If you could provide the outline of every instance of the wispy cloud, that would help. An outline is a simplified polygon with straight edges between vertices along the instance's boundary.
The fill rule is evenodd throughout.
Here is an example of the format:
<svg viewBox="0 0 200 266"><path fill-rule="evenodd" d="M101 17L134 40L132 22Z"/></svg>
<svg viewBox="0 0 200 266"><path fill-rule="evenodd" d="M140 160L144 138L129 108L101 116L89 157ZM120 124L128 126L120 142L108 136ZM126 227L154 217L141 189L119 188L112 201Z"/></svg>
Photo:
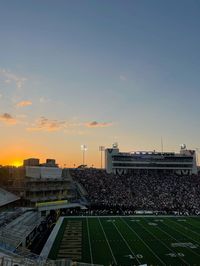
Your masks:
<svg viewBox="0 0 200 266"><path fill-rule="evenodd" d="M127 81L127 77L124 75L120 75L120 77L119 77L121 81Z"/></svg>
<svg viewBox="0 0 200 266"><path fill-rule="evenodd" d="M93 121L85 123L85 122L71 121L52 119L46 118L48 117L41 116L40 118L36 119L34 123L33 123L29 126L27 128L28 131L47 131L45 132L63 131L68 133L73 131L76 130L76 132L83 132L82 129L85 128L98 128L109 127L113 125L113 123L107 122L101 122Z"/></svg>
<svg viewBox="0 0 200 266"><path fill-rule="evenodd" d="M94 121L86 123L85 122L85 126L89 128L96 128L109 127L113 125L113 123L107 122L101 122Z"/></svg>
<svg viewBox="0 0 200 266"><path fill-rule="evenodd" d="M19 107L24 107L32 105L32 101L26 100L27 101L22 101L18 102L16 106Z"/></svg>
<svg viewBox="0 0 200 266"><path fill-rule="evenodd" d="M22 88L24 84L27 79L26 77L23 77L12 72L5 69L0 69L0 76L3 77L4 81L6 84L10 84L10 83L14 82L16 86L18 89Z"/></svg>
<svg viewBox="0 0 200 266"><path fill-rule="evenodd" d="M12 115L8 113L4 113L0 115L0 121L6 124L13 125L17 123L17 119L12 116Z"/></svg>
<svg viewBox="0 0 200 266"><path fill-rule="evenodd" d="M31 126L26 129L29 131L46 131L50 132L54 131L58 131L66 127L66 121L52 120L47 118L43 116L41 117L34 122Z"/></svg>

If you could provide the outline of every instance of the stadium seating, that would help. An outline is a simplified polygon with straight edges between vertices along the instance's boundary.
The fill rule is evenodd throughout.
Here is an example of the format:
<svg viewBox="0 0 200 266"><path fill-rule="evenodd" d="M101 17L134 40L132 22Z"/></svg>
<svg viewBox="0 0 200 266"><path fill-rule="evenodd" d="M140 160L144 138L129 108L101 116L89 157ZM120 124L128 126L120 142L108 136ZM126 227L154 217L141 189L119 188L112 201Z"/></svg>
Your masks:
<svg viewBox="0 0 200 266"><path fill-rule="evenodd" d="M200 178L196 175L191 176L161 173L157 172L148 172L128 173L120 176L106 173L104 170L96 169L86 169L82 170L77 169L71 170L71 174L77 182L78 182L84 187L88 194L88 198L93 209L108 210L111 212L115 211L117 213L141 211L154 211L170 213L200 214Z"/></svg>

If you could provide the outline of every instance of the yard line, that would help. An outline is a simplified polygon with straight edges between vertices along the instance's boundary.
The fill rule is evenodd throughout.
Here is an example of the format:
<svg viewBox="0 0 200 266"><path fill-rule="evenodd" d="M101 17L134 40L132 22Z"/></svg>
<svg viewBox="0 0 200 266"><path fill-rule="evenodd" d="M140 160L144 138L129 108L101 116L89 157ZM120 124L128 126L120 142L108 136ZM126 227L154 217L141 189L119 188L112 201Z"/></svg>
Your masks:
<svg viewBox="0 0 200 266"><path fill-rule="evenodd" d="M150 234L156 239L164 245L167 249L173 253L176 253L174 254L178 255L178 252L177 252L169 247L169 246L164 243L166 242L164 242L156 236L155 235L154 233L148 230L145 226L140 223L141 228L142 227ZM189 263L185 261L182 257L178 257L179 259L183 261L186 265L190 265ZM162 231L166 234L167 234L166 232L161 229L162 228L156 227L161 231ZM143 219L146 221L144 217Z"/></svg>
<svg viewBox="0 0 200 266"><path fill-rule="evenodd" d="M89 243L90 253L91 261L92 266L93 264L93 259L91 245L90 235L88 221L88 217L86 217L87 229Z"/></svg>
<svg viewBox="0 0 200 266"><path fill-rule="evenodd" d="M193 241L194 242L196 242L199 246L199 242L196 241L188 236L184 233L179 230L174 228L174 227L169 226L168 224L164 223L165 225L171 229L171 228L176 231L180 234L182 234L186 238ZM200 254L197 253L191 249L187 247L186 248L196 255L200 257ZM172 236L171 236L175 241L180 241L178 240ZM170 234L166 232L166 231L162 229L167 234L170 236Z"/></svg>
<svg viewBox="0 0 200 266"><path fill-rule="evenodd" d="M185 225L185 223L193 227L198 229L199 231L200 227L193 223L191 225L190 221L186 220L188 221L184 223ZM197 234L200 235L200 233ZM191 222L192 222L192 221L191 220Z"/></svg>
<svg viewBox="0 0 200 266"><path fill-rule="evenodd" d="M101 222L99 217L98 216L98 220L102 230L104 234L104 236L108 245L110 249L111 254L113 258L115 264L117 265L117 262L114 255L111 247L107 237L104 229Z"/></svg>
<svg viewBox="0 0 200 266"><path fill-rule="evenodd" d="M134 233L142 242L150 251L162 264L162 265L166 265L164 261L157 255L145 241L138 235L135 231L124 219L125 218L121 218L121 219L129 228L133 233L134 231Z"/></svg>
<svg viewBox="0 0 200 266"><path fill-rule="evenodd" d="M190 222L195 221L197 225L197 222L200 226L200 220L198 216L193 217L195 216L189 216L189 218L187 217L189 221L192 221Z"/></svg>
<svg viewBox="0 0 200 266"><path fill-rule="evenodd" d="M127 246L130 251L133 255L133 256L137 261L139 264L140 265L141 264L138 258L137 259L137 255L136 257L130 246L127 242L126 240L121 233L114 222L112 222L112 223L120 235Z"/></svg>
<svg viewBox="0 0 200 266"><path fill-rule="evenodd" d="M170 234L165 231L165 230L159 227L158 228L158 229L165 233L167 235L172 238L179 243L180 241L174 237ZM200 255L191 249L187 247L184 247L187 249L191 252L198 256L199 258L200 256ZM181 232L177 230L173 227L170 226L164 223L162 224L164 224L171 229L172 229L180 233L181 233Z"/></svg>
<svg viewBox="0 0 200 266"><path fill-rule="evenodd" d="M170 220L171 221L175 223L181 227L185 228L186 227L187 229L188 230L194 233L195 233L195 234L200 236L200 233L198 233L194 231L186 226L182 224L181 224L176 221ZM189 223L185 222L184 224L186 223L191 226L195 227L197 227ZM199 229L198 226L197 228Z"/></svg>

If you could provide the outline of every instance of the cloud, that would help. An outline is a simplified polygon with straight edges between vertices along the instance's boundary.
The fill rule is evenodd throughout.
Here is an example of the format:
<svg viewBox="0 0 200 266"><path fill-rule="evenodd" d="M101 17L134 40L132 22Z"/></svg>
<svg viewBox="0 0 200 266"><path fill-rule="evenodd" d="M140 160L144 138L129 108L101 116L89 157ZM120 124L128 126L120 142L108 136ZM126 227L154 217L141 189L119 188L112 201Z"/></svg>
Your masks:
<svg viewBox="0 0 200 266"><path fill-rule="evenodd" d="M42 116L40 118L36 119L34 123L33 123L29 126L27 128L28 131L44 131L49 132L62 131L66 133L71 133L76 131L77 135L79 131L80 132L83 132L82 128L83 129L87 127L88 128L99 128L108 127L114 125L111 123L105 122L99 123L101 122L94 121L86 123L77 121L68 121L64 120L50 119L46 117Z"/></svg>
<svg viewBox="0 0 200 266"><path fill-rule="evenodd" d="M32 127L27 128L27 130L32 131L46 131L50 132L54 131L58 131L66 127L66 123L65 121L53 120L47 118L43 116L41 117L35 121L35 123L30 126Z"/></svg>
<svg viewBox="0 0 200 266"><path fill-rule="evenodd" d="M13 125L17 123L17 119L16 119L11 115L8 113L2 113L4 114L0 115L0 121L6 124L10 124L11 125L12 124Z"/></svg>
<svg viewBox="0 0 200 266"><path fill-rule="evenodd" d="M123 75L120 75L120 80L123 81L127 81L127 77Z"/></svg>
<svg viewBox="0 0 200 266"><path fill-rule="evenodd" d="M4 82L8 84L14 82L16 86L18 89L22 88L24 84L27 79L26 77L23 77L13 73L12 72L5 69L0 69L0 77L1 75L4 79Z"/></svg>
<svg viewBox="0 0 200 266"><path fill-rule="evenodd" d="M23 119L27 118L27 115L25 114L19 114L15 116L18 118L16 119L20 118L18 119Z"/></svg>
<svg viewBox="0 0 200 266"><path fill-rule="evenodd" d="M44 97L40 97L39 102L42 103L47 103L51 101L50 99Z"/></svg>
<svg viewBox="0 0 200 266"><path fill-rule="evenodd" d="M112 123L106 122L101 122L94 121L86 123L85 122L85 126L89 128L96 128L109 127L113 125Z"/></svg>
<svg viewBox="0 0 200 266"><path fill-rule="evenodd" d="M22 101L18 103L17 102L17 107L24 107L32 105L32 101L27 101L29 100L25 101Z"/></svg>

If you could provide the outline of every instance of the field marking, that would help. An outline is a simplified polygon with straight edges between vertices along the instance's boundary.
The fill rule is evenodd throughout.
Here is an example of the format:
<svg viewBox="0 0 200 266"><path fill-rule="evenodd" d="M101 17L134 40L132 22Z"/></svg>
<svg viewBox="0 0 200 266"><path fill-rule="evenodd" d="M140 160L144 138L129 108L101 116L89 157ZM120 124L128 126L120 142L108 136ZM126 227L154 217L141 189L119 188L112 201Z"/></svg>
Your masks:
<svg viewBox="0 0 200 266"><path fill-rule="evenodd" d="M141 228L142 227L150 234L156 239L160 242L170 251L176 254L177 255L178 253L172 249L160 239L152 232L147 229L144 225L140 224ZM186 265L191 265L186 262L188 261L186 261L180 257L178 258L183 261ZM161 230L159 226L155 228L158 229L161 231L164 231L162 230ZM146 221L144 218L145 222L146 222Z"/></svg>
<svg viewBox="0 0 200 266"><path fill-rule="evenodd" d="M199 231L200 227L200 217L199 216L195 217L189 216L186 223L198 229Z"/></svg>
<svg viewBox="0 0 200 266"><path fill-rule="evenodd" d="M186 255L183 253L176 253L178 254L177 255L175 253L169 253L164 255L169 256L172 258L177 258L177 256L178 255L178 257L183 257Z"/></svg>
<svg viewBox="0 0 200 266"><path fill-rule="evenodd" d="M159 224L155 223L149 222L147 223L151 226L157 226Z"/></svg>
<svg viewBox="0 0 200 266"><path fill-rule="evenodd" d="M135 259L136 259L140 266L140 264L141 264L138 258L137 259L137 255L136 257L130 246L126 240L123 236L120 231L117 227L115 223L112 223L116 229L117 231L120 235L127 246L130 251L133 255Z"/></svg>
<svg viewBox="0 0 200 266"><path fill-rule="evenodd" d="M113 258L115 264L117 265L117 262L114 255L111 247L107 237L104 229L101 222L99 217L98 216L98 220L102 230L104 234L104 236L108 245L110 249L111 254Z"/></svg>
<svg viewBox="0 0 200 266"><path fill-rule="evenodd" d="M182 227L187 228L187 230L188 230L195 234L200 236L200 233L196 232L191 229L186 226L188 225L184 226L183 224L180 224L176 221L171 221ZM200 228L196 226L193 226L192 224L191 224L187 222L185 223L196 228L197 227L199 230ZM199 244L200 244L200 243L199 242Z"/></svg>
<svg viewBox="0 0 200 266"><path fill-rule="evenodd" d="M162 264L162 265L166 265L164 261L157 255L145 241L141 238L129 224L122 218L121 219L126 225L142 242L150 251ZM141 225L141 223L138 224Z"/></svg>
<svg viewBox="0 0 200 266"><path fill-rule="evenodd" d="M174 230L178 232L183 235L184 235L184 237L192 241L197 243L198 245L199 246L200 246L200 242L199 242L196 240L195 240L183 232L179 230L178 229L171 226L165 223L164 224L171 229L172 227L173 229ZM177 225L184 227L183 225L179 225L180 224L174 221L171 222L178 224ZM196 232L189 229L187 229L196 234L198 234ZM200 256L199 254L198 256Z"/></svg>
<svg viewBox="0 0 200 266"><path fill-rule="evenodd" d="M158 229L165 233L166 234L171 238L173 239L178 243L180 243L180 241L167 232L163 229L158 227ZM186 247L185 246L186 249L198 256L200 256L200 255L191 249ZM177 230L176 229L171 227L164 223L162 223L171 229L175 230L176 231L180 234L181 232Z"/></svg>
<svg viewBox="0 0 200 266"><path fill-rule="evenodd" d="M188 237L187 238L186 235L173 227L170 226L164 223L165 225L171 229L175 230L176 231L180 234L184 235L185 237L185 238L192 239ZM168 233L164 230L160 228L159 229L161 230L172 238L178 243L180 243L180 241L175 238L170 234ZM187 249L191 252L200 257L200 255L191 249L187 247L184 247ZM195 242L197 242L193 240L193 239L191 240Z"/></svg>
<svg viewBox="0 0 200 266"><path fill-rule="evenodd" d="M174 228L175 227L172 227L169 225L165 223L163 224L165 225L171 229L172 229L178 232L178 233L184 235L182 236L186 236L184 237L191 240L194 242L198 243L199 246L200 243L191 238L184 233L179 230ZM186 247L189 251L193 253L199 257L200 257L200 255L191 249ZM180 242L180 241L175 238L166 232L168 235L172 237L175 241Z"/></svg>
<svg viewBox="0 0 200 266"><path fill-rule="evenodd" d="M86 218L87 228L88 235L89 245L90 251L91 263L93 266L93 257L92 253L91 244L90 235L88 222L88 218Z"/></svg>
<svg viewBox="0 0 200 266"><path fill-rule="evenodd" d="M188 216L188 219L191 223L193 221L194 223L195 221L196 227L198 223L200 226L200 216L198 215L194 216Z"/></svg>
<svg viewBox="0 0 200 266"><path fill-rule="evenodd" d="M187 247L191 249L195 249L199 246L197 245L196 245L191 242L174 242L176 243L171 243L171 246L174 247Z"/></svg>
<svg viewBox="0 0 200 266"><path fill-rule="evenodd" d="M187 224L196 228L199 230L200 228L200 226L199 226L195 223L196 224L192 223L191 225L192 220L190 219L189 221L189 218L186 222ZM190 218L191 218L191 217L190 216ZM198 221L197 222L198 224Z"/></svg>

